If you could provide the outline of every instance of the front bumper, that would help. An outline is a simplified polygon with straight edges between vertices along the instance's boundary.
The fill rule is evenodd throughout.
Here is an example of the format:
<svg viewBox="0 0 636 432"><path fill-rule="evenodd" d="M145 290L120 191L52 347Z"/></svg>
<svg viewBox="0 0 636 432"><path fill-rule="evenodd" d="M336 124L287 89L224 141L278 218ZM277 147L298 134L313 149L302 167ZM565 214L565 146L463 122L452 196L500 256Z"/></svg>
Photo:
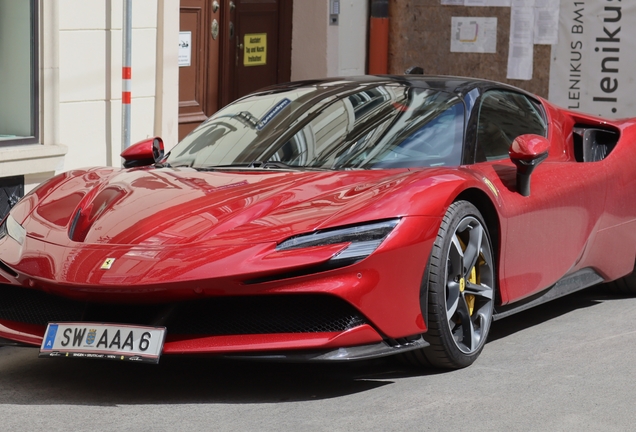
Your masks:
<svg viewBox="0 0 636 432"><path fill-rule="evenodd" d="M37 277L24 271L26 266L9 262L17 275L6 272L0 266L0 273L10 284L0 284L0 337L31 345L40 345L47 322L57 321L122 323L166 326L168 332L163 354L267 355L292 351L308 359L337 358L339 354L328 354L340 348L348 350L343 358L367 358L420 347L421 343L406 342L410 336L425 333L426 327L420 304L421 284L425 265L439 225L439 218L406 217L387 240L369 257L353 265L333 270L312 272L310 267L300 276L265 268L266 264L275 265L266 259L257 263L260 273L246 272L241 275L173 282L164 280L160 284L155 273L150 284L136 273L138 283L120 284L111 283L91 284L66 283L54 279ZM205 265L206 273L213 274L214 260ZM265 281L253 283L255 274L268 276ZM59 248L47 245L49 258ZM311 351L308 357L300 351ZM352 351L350 347L364 347Z"/></svg>

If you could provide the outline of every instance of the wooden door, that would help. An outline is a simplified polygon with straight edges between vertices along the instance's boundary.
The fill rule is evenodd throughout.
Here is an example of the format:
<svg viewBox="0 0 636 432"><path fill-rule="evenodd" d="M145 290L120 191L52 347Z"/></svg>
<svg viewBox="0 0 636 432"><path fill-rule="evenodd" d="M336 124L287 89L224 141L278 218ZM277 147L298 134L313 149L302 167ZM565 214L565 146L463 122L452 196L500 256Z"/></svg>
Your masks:
<svg viewBox="0 0 636 432"><path fill-rule="evenodd" d="M219 70L221 31L221 13L219 1L207 0L181 0L180 5L179 96L179 141L219 108ZM215 27L218 32L215 38Z"/></svg>
<svg viewBox="0 0 636 432"><path fill-rule="evenodd" d="M185 57L184 50L180 48L179 89L179 136L180 140L214 112L236 99L262 87L289 81L291 73L291 38L292 0L180 0L180 47L189 43L189 62Z"/></svg>
<svg viewBox="0 0 636 432"><path fill-rule="evenodd" d="M228 6L224 17L227 29L227 37L223 44L223 65L221 75L221 104L224 105L257 89L278 83L290 81L291 71L291 40L292 0L225 0Z"/></svg>

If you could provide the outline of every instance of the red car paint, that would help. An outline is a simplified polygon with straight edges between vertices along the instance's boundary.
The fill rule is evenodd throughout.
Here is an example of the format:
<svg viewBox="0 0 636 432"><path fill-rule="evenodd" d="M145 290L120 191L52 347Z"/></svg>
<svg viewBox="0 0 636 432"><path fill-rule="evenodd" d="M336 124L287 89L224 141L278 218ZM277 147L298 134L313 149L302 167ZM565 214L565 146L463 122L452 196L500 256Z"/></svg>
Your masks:
<svg viewBox="0 0 636 432"><path fill-rule="evenodd" d="M342 332L298 333L208 336L169 334L164 347L165 354L250 352L332 348L361 345L427 332L419 297L426 264L447 207L459 197L469 195L490 203L496 214L499 305L513 304L549 288L563 277L589 267L609 281L632 272L636 256L636 202L630 197L636 186L636 121L611 121L567 111L541 100L548 122L549 157L532 174L532 195L524 198L515 189L515 165L508 159L449 167L335 171L225 171L201 172L191 168L98 168L62 173L36 189L11 210L12 217L28 231L22 246L9 237L0 238L0 261L14 273L0 266L0 283L38 290L70 299L120 304L176 302L210 297L315 293L336 296L361 311L370 323ZM277 277L324 263L348 245L339 244L280 251L275 246L288 237L321 229L346 226L398 217L401 221L375 252L361 261L342 268L287 277ZM584 163L575 160L572 130L577 123L617 131L621 137L612 152L603 161ZM0 337L38 346L46 327L0 319ZM110 270L100 269L106 258L116 258ZM75 229L71 239L68 232L75 217Z"/></svg>

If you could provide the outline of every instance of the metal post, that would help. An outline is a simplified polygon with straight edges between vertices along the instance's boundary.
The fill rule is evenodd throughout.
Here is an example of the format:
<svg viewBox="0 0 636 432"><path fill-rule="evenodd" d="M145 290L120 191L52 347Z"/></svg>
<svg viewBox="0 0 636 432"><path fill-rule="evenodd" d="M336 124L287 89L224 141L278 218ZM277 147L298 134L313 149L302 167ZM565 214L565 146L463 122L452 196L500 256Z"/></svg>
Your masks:
<svg viewBox="0 0 636 432"><path fill-rule="evenodd" d="M123 0L123 15L122 38L122 129L122 151L129 147L131 138L130 132L131 124L131 89L132 85L131 81L132 71L131 67L132 35L132 0Z"/></svg>

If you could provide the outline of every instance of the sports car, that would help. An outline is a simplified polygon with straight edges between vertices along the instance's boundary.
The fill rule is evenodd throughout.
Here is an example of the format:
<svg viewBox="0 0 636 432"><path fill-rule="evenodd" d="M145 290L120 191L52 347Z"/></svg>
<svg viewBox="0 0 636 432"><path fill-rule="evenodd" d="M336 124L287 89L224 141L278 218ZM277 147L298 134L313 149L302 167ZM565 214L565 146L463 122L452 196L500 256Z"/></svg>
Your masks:
<svg viewBox="0 0 636 432"><path fill-rule="evenodd" d="M163 141L157 137L139 142L122 152L124 167L79 168L56 176L33 190L12 208L0 226L0 343L39 347L41 357L72 357L157 362L160 355L215 355L228 357L306 361L356 360L396 354L415 365L460 368L472 364L483 350L492 321L600 282L626 293L635 292L636 230L636 119L612 120L562 109L541 98L509 85L469 78L407 75L328 79L273 86L240 99L217 112L164 155Z"/></svg>

